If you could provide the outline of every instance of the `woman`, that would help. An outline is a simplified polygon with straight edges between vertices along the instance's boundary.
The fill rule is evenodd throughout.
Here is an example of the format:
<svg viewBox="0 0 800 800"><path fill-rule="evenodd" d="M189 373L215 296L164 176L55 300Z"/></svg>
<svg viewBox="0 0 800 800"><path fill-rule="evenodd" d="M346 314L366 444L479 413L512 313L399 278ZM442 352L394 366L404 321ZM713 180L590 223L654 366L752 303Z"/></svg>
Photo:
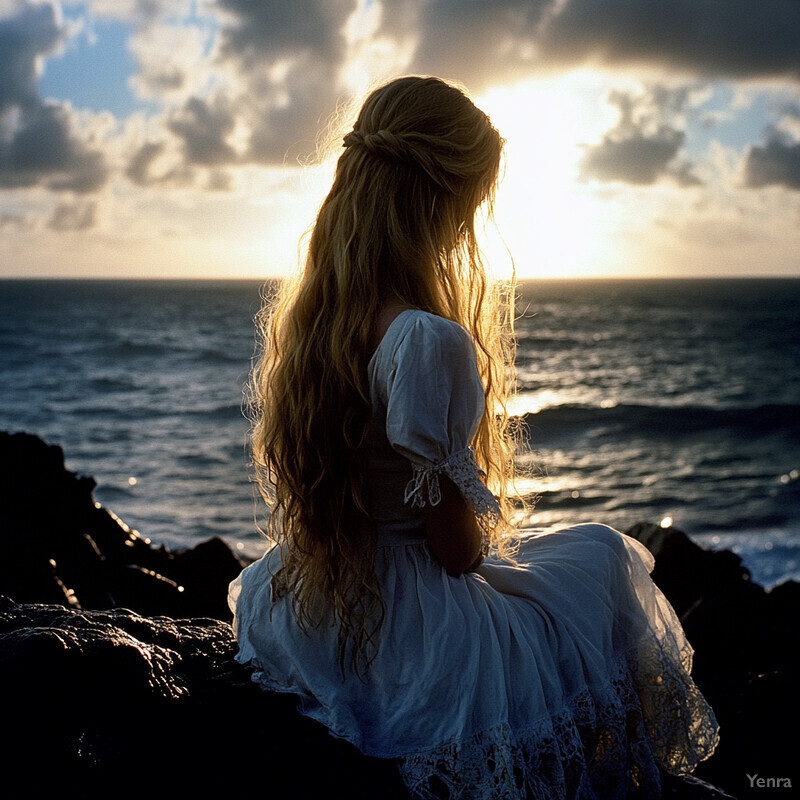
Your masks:
<svg viewBox="0 0 800 800"><path fill-rule="evenodd" d="M315 222L304 272L262 315L263 351L254 374L253 458L271 512L268 532L275 545L231 585L230 601L242 661L262 688L298 694L301 710L369 755L396 760L409 792L419 797L524 798L660 796L658 769L685 774L713 751L718 736L713 715L688 675L692 653L672 609L650 579L651 557L643 546L602 525L582 525L555 533L513 532L507 521L506 494L515 466L505 404L513 361L508 305L485 278L475 238L475 211L493 198L503 142L489 120L459 88L434 78L403 77L372 92L344 141L334 181Z"/></svg>

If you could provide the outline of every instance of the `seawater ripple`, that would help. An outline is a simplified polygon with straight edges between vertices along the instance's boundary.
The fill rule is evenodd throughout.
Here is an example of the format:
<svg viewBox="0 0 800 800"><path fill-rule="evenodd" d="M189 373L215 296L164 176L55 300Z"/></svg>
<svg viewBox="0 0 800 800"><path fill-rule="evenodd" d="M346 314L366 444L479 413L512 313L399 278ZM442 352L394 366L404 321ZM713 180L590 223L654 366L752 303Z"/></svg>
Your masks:
<svg viewBox="0 0 800 800"><path fill-rule="evenodd" d="M519 453L520 466L531 471L520 480L520 494L540 497L525 523L544 527L597 519L622 529L641 520L672 518L678 527L714 546L735 546L760 579L773 583L800 573L800 279L727 280L541 281L520 284L517 322L519 399L515 407L529 434L529 451ZM248 424L241 406L255 347L254 317L260 306L262 284L257 281L23 281L0 281L0 429L33 432L64 448L69 469L96 477L96 497L155 542L181 548L217 534L250 556L263 551L264 507L254 490L246 445Z"/></svg>
<svg viewBox="0 0 800 800"><path fill-rule="evenodd" d="M566 404L543 409L535 413L525 413L522 418L530 429L553 433L560 427L598 428L611 425L622 426L628 435L636 433L657 437L673 437L680 434L705 433L723 428L735 429L743 436L750 434L778 433L800 440L800 404L769 404L753 407L737 407L721 408L697 406L620 404L608 407L574 404Z"/></svg>

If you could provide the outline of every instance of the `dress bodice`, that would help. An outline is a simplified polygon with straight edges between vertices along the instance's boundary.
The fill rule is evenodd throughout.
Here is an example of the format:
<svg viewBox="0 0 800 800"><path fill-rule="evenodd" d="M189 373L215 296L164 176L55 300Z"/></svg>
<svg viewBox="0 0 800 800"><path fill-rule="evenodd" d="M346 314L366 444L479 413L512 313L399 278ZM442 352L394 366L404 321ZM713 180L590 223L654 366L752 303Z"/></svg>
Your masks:
<svg viewBox="0 0 800 800"><path fill-rule="evenodd" d="M427 491L439 472L447 472L445 465L455 454L464 453L460 460L473 461L472 478L477 481L479 473L469 448L484 408L484 393L477 369L474 346L468 333L456 323L423 311L407 309L392 322L369 363L369 378L373 417L367 443L367 469L373 517L379 531L379 542L394 541L403 533L414 539L419 537L422 524L422 508L426 502L438 502Z"/></svg>
<svg viewBox="0 0 800 800"><path fill-rule="evenodd" d="M276 545L231 583L229 597L239 649L238 661L251 665L254 680L264 689L295 694L301 711L372 757L394 759L411 797L486 800L628 798L634 786L637 799L661 798L660 770L684 775L713 751L718 739L715 717L690 677L692 653L675 612L648 575L654 560L643 545L603 525L587 524L550 532L521 531L514 562L489 554L477 569L455 576L447 572L428 546L421 508L440 502L439 477L449 477L473 509L486 537L499 522L499 506L486 487L470 446L485 404L471 337L455 322L413 309L396 317L368 366L373 414L365 455L372 509L379 533L373 568L382 603L380 625L369 632L369 665L363 674L342 668L341 632L336 624L299 625L292 590L274 591L273 581L284 563L281 545Z"/></svg>

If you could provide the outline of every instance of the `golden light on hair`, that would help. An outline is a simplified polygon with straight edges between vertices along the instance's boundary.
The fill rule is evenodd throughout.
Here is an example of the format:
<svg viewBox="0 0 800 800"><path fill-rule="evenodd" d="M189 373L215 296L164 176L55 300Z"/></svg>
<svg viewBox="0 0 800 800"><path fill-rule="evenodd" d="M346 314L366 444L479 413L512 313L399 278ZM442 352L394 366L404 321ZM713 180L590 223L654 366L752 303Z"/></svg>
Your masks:
<svg viewBox="0 0 800 800"><path fill-rule="evenodd" d="M376 532L370 517L362 450L371 421L367 364L373 352L379 314L388 305L416 308L453 320L472 333L487 404L473 444L477 461L504 508L514 464L506 406L513 358L509 293L486 278L476 236L475 209L492 200L499 169L503 140L484 113L459 89L439 79L409 76L380 87L369 95L348 134L337 124L330 127L339 156L331 189L322 204L310 237L303 271L267 301L259 319L264 344L252 380L252 452L262 493L271 508L268 535L286 545L283 566L274 583L278 592L290 586L296 615L301 626L321 625L329 608L341 633L340 658L351 643L353 665L364 655L382 619L383 603L374 570ZM495 543L502 553L510 545L498 530Z"/></svg>

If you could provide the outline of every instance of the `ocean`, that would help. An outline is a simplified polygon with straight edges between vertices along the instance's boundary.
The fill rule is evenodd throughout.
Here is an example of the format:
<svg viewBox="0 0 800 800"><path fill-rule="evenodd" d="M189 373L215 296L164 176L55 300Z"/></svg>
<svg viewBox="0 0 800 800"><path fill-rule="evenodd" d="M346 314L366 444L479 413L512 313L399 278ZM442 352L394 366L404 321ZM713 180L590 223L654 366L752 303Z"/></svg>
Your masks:
<svg viewBox="0 0 800 800"><path fill-rule="evenodd" d="M562 526L594 519L624 529L639 521L672 523L704 546L737 551L757 582L769 587L787 579L800 579L800 279L716 279L712 280L613 280L524 282L519 288L517 331L519 394L512 409L524 419L529 442L519 461L528 473L519 488L540 498L523 522L534 527ZM97 480L96 499L153 542L179 550L218 535L245 557L260 556L265 544L257 529L265 516L248 468L243 392L254 350L253 318L260 305L260 283L251 281L96 281L0 280L0 430L32 432L65 450L67 468Z"/></svg>

